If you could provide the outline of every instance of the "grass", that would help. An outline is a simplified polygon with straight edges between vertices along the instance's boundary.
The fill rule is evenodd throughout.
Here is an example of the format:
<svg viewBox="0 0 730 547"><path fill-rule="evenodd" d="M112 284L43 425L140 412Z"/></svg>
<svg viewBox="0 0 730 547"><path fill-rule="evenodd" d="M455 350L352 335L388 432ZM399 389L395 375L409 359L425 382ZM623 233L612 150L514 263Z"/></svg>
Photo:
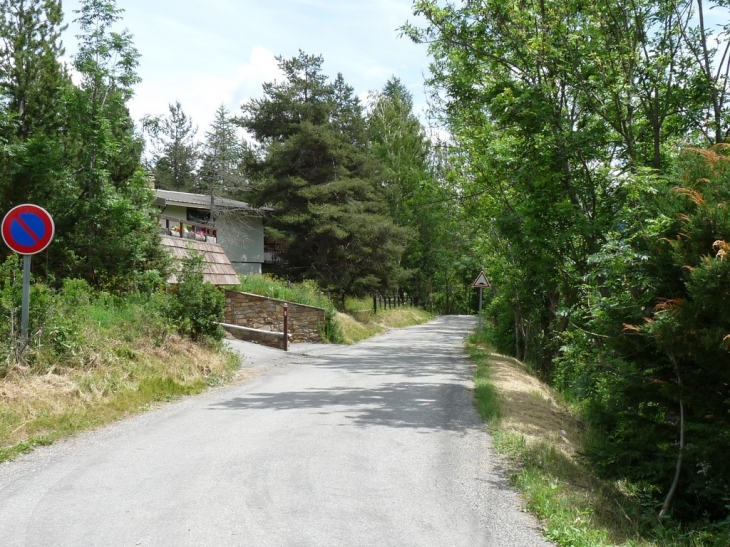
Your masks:
<svg viewBox="0 0 730 547"><path fill-rule="evenodd" d="M326 325L324 331L327 341L333 343L342 343L342 335L336 319L336 311L332 302L317 286L314 282L306 281L299 283L291 283L270 275L251 275L249 276L239 276L240 284L234 289L239 291L300 304L321 308L325 310L325 319Z"/></svg>
<svg viewBox="0 0 730 547"><path fill-rule="evenodd" d="M379 310L375 315L372 310L372 301L368 299L356 299L346 298L345 313L337 312L336 316L342 333L342 342L346 344L353 344L382 333L392 328L402 328L425 323L433 319L433 315L417 307L406 307L393 309Z"/></svg>
<svg viewBox="0 0 730 547"><path fill-rule="evenodd" d="M236 290L273 298L326 309L333 308L332 302L326 297L313 282L307 281L300 283L290 283L270 275L250 275L240 277L240 283Z"/></svg>
<svg viewBox="0 0 730 547"><path fill-rule="evenodd" d="M153 404L200 392L233 378L238 367L238 359L215 344L196 344L173 333L150 305L103 297L76 306L74 323L79 329L64 339L63 354L51 351L52 344L36 345L26 357L26 362L9 367L0 379L0 461L12 459L39 446L49 444L63 437L99 426L148 408ZM72 321L66 317L64 325Z"/></svg>
<svg viewBox="0 0 730 547"><path fill-rule="evenodd" d="M475 393L475 401L477 410L482 418L490 424L495 424L500 416L500 412L499 395L495 386L490 380L490 371L488 367L484 366L478 366L474 373ZM470 358L478 363L483 361L486 354L482 348L474 344L468 344L468 350Z"/></svg>
<svg viewBox="0 0 730 547"><path fill-rule="evenodd" d="M241 282L236 290L296 303L319 307L325 309L327 326L327 341L334 343L353 344L384 332L391 328L401 328L424 323L432 319L433 315L419 308L403 308L380 310L374 315L370 298L346 298L344 310L337 311L332 301L318 289L314 282L291 283L269 275L252 275L239 278Z"/></svg>
<svg viewBox="0 0 730 547"><path fill-rule="evenodd" d="M495 448L509 461L512 484L523 493L527 508L542 521L545 537L563 547L726 547L730 542L729 536L710 530L680 530L670 525L659 523L632 494L630 486L621 482L611 483L597 479L581 461L580 454L587 431L584 426L554 392L530 375L524 366L516 360L491 352L483 338L472 336L467 343L467 351L475 364L475 403L480 414L487 422L493 436Z"/></svg>

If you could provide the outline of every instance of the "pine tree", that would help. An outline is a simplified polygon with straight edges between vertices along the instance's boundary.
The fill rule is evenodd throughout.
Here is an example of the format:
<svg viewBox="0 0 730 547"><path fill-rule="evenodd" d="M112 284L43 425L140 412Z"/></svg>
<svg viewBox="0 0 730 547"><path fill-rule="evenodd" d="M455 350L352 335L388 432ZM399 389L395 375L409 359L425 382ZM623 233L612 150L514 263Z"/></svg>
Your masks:
<svg viewBox="0 0 730 547"><path fill-rule="evenodd" d="M364 294L369 291L398 285L403 276L400 259L410 232L396 226L388 216L387 205L378 186L377 164L367 152L365 127L360 102L340 74L331 84L321 70L322 58L300 52L299 56L288 60L278 57L279 65L285 76L284 82L264 84L264 98L250 101L242 107L243 116L238 121L263 145L264 157L254 166L262 183L255 197L259 203L273 205L277 212L269 223L270 235L289 244L285 253L288 276L314 278L322 287L340 294Z"/></svg>
<svg viewBox="0 0 730 547"><path fill-rule="evenodd" d="M197 130L192 121L183 111L180 101L169 105L169 115L163 118L157 117L148 117L143 120L143 126L145 130L151 137L154 146L153 155L149 166L154 174L156 187L163 189L181 191L192 191L198 188L197 165L200 157L199 144L195 138Z"/></svg>
<svg viewBox="0 0 730 547"><path fill-rule="evenodd" d="M222 104L216 111L214 120L206 133L200 173L201 183L201 191L228 197L239 197L244 190L247 183L246 170L246 164L251 152L250 148L244 139L240 138L237 133L238 127L233 123L229 111Z"/></svg>
<svg viewBox="0 0 730 547"><path fill-rule="evenodd" d="M56 0L3 0L0 4L0 36L4 37L0 44L0 92L5 100L5 106L12 115L15 134L19 139L26 139L37 131L53 126L58 121L62 88L67 81L58 59L64 52L60 39L61 32L66 28L62 24L63 17L60 2Z"/></svg>
<svg viewBox="0 0 730 547"><path fill-rule="evenodd" d="M63 148L61 127L65 110L63 99L71 84L58 60L63 51L60 39L62 17L60 2L49 0L1 0L0 5L0 34L4 38L0 42L0 211L6 211L16 205L27 202L49 205L52 199L66 191L62 183L64 171ZM0 261L10 252L3 244L0 248Z"/></svg>
<svg viewBox="0 0 730 547"><path fill-rule="evenodd" d="M404 254L403 264L411 273L408 285L409 291L427 298L429 281L440 276L448 276L455 263L457 254L458 230L453 226L456 216L450 196L439 184L434 164L432 146L413 110L412 96L399 79L393 77L386 84L381 92L370 94L367 121L368 141L371 152L381 163L380 176L391 215L397 224L411 228L417 235L410 242Z"/></svg>

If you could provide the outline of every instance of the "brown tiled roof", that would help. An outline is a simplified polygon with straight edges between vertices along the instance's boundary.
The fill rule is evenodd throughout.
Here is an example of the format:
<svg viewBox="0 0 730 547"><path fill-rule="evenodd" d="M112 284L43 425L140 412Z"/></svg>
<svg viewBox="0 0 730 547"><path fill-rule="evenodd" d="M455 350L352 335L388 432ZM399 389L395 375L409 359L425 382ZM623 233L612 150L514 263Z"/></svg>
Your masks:
<svg viewBox="0 0 730 547"><path fill-rule="evenodd" d="M203 267L204 279L215 285L236 285L240 282L228 258L220 245L212 243L167 236L161 236L161 243L164 249L168 252L176 263L185 258L189 250L199 251L203 256ZM167 281L172 284L178 283L174 272Z"/></svg>

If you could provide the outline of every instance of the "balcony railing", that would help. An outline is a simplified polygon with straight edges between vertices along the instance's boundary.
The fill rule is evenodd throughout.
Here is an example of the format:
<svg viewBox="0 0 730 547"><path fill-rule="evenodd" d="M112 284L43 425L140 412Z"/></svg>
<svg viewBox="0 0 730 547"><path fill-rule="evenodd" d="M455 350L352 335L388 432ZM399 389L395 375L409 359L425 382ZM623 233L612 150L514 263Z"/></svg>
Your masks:
<svg viewBox="0 0 730 547"><path fill-rule="evenodd" d="M284 253L286 249L286 245L268 240L264 245L264 263L269 264L285 264Z"/></svg>
<svg viewBox="0 0 730 547"><path fill-rule="evenodd" d="M174 237L181 237L186 239L209 242L210 243L217 243L217 229L213 226L209 224L190 221L168 216L158 215L158 225L163 235Z"/></svg>

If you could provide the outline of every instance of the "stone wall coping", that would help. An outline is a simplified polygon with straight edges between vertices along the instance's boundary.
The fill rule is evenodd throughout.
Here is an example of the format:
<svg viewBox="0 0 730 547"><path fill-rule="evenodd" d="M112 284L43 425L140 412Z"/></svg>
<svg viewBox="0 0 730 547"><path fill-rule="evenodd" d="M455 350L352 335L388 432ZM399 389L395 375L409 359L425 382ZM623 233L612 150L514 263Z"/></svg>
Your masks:
<svg viewBox="0 0 730 547"><path fill-rule="evenodd" d="M246 332L260 333L261 334L275 336L283 337L283 332L265 330L248 327L226 323L217 323L225 328L229 328ZM292 338L292 334L288 333L287 336L290 340Z"/></svg>
<svg viewBox="0 0 730 547"><path fill-rule="evenodd" d="M240 291L227 290L226 293L230 292L247 296L251 296L276 302L285 303L289 305L307 308L320 311L326 313L326 309L313 306L282 300L273 298L266 296Z"/></svg>

